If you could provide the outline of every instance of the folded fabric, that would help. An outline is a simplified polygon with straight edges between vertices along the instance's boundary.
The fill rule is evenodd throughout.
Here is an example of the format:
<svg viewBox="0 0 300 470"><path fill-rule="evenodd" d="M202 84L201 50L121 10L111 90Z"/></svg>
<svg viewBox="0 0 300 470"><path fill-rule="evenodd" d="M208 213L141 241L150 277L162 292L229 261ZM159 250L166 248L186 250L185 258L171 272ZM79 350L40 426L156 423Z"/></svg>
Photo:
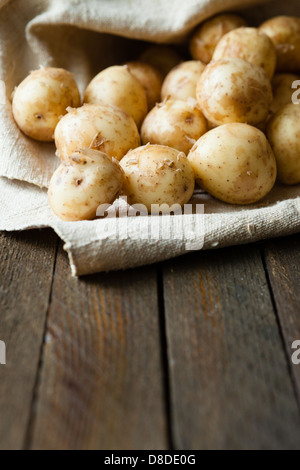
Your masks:
<svg viewBox="0 0 300 470"><path fill-rule="evenodd" d="M33 69L43 66L57 66L66 68L73 72L82 93L90 78L104 67L123 62L132 56L138 39L156 42L181 42L198 23L219 12L238 9L260 4L259 8L251 8L243 12L253 23L278 13L298 14L298 0L290 1L288 5L282 5L282 1L244 0L157 0L151 3L147 0L92 0L84 2L75 0L64 2L60 0L0 0L0 78L2 85L0 95L0 230L21 230L33 228L52 227L63 240L70 259L73 275L80 275L104 270L123 269L167 259L195 249L206 249L243 243L298 232L300 228L300 186L291 187L277 186L261 203L247 207L241 207L224 204L205 194L194 194L193 206L201 207L204 213L159 217L119 217L80 222L63 222L52 213L48 205L46 188L53 173L58 164L54 144L36 142L26 137L17 127L12 117L10 96L15 86ZM152 227L163 231L161 237L153 236Z"/></svg>

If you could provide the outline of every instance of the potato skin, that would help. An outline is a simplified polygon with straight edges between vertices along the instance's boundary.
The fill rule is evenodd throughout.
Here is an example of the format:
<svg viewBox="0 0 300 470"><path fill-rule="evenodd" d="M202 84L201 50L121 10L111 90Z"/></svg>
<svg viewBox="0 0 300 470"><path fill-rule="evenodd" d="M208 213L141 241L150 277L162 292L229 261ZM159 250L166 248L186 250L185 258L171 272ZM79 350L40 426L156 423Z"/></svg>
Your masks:
<svg viewBox="0 0 300 470"><path fill-rule="evenodd" d="M55 130L55 141L57 149L57 154L62 160L66 160L69 156L85 147L101 151L119 160L127 153L127 151L140 145L140 139L137 127L132 117L121 109L113 106L103 104L97 105L86 104L82 107L75 109L69 109L67 114L60 121Z"/></svg>
<svg viewBox="0 0 300 470"><path fill-rule="evenodd" d="M140 61L133 61L126 64L129 68L130 73L141 83L144 88L146 93L148 106L148 110L150 110L154 107L156 103L160 101L160 96L163 79L162 74L156 69L152 66L148 64L144 63Z"/></svg>
<svg viewBox="0 0 300 470"><path fill-rule="evenodd" d="M278 180L285 184L291 185L300 183L300 105L296 105L291 103L280 109L271 119L268 124L267 131L267 136L276 157L278 170Z"/></svg>
<svg viewBox="0 0 300 470"><path fill-rule="evenodd" d="M277 55L277 71L282 72L300 72L300 18L287 16L278 16L268 20L261 25L259 29L269 36L275 46Z"/></svg>
<svg viewBox="0 0 300 470"><path fill-rule="evenodd" d="M190 41L190 52L193 59L202 61L203 63L207 64L211 61L216 46L223 36L229 32L235 29L246 25L246 21L237 15L227 14L222 14L206 21L198 26Z"/></svg>
<svg viewBox="0 0 300 470"><path fill-rule="evenodd" d="M180 100L185 100L189 98L189 97L196 98L196 89L197 83L206 66L200 61L189 61L183 62L178 65L169 72L164 81L162 87L161 92L161 96L162 100L169 96L169 97Z"/></svg>
<svg viewBox="0 0 300 470"><path fill-rule="evenodd" d="M266 74L262 68L249 63L240 58L232 58L230 59L223 59L213 62L207 66L200 78L197 85L197 98L200 108L208 121L215 126L233 122L242 123L247 123L254 126L263 122L267 117L272 100L272 91L271 84Z"/></svg>
<svg viewBox="0 0 300 470"><path fill-rule="evenodd" d="M213 60L217 60L225 58L241 58L252 64L262 67L265 71L269 79L271 80L275 71L277 59L275 47L269 37L264 33L256 28L245 27L241 27L230 32L223 36L217 45L213 55Z"/></svg>
<svg viewBox="0 0 300 470"><path fill-rule="evenodd" d="M13 115L18 126L27 136L39 141L53 141L55 128L61 116L65 114L68 107L78 107L81 103L81 97L76 83L73 77L73 74L64 69L49 67L31 72L19 85L14 92L13 96L12 107Z"/></svg>
<svg viewBox="0 0 300 470"><path fill-rule="evenodd" d="M70 221L87 220L95 218L97 209L101 204L111 204L116 198L121 190L124 179L124 174L118 162L105 154L95 150L85 149L80 152L74 154L66 161L61 164L54 173L51 179L48 192L48 198L49 204L55 214L61 219L65 221Z"/></svg>
<svg viewBox="0 0 300 470"><path fill-rule="evenodd" d="M150 65L159 70L163 77L165 77L169 71L182 61L180 56L174 48L168 46L158 45L151 45L145 49L141 55L139 60Z"/></svg>
<svg viewBox="0 0 300 470"><path fill-rule="evenodd" d="M121 66L112 66L105 69L95 76L89 84L85 92L84 99L84 103L97 104L105 103L119 107L132 116L138 127L140 126L148 110L147 96L144 88L137 78L131 73L126 65Z"/></svg>
<svg viewBox="0 0 300 470"><path fill-rule="evenodd" d="M299 80L300 82L300 76L293 74L276 74L273 79L272 83L273 95L273 99L270 110L273 114L286 105L292 103L292 96L296 90L292 88L293 82Z"/></svg>
<svg viewBox="0 0 300 470"><path fill-rule="evenodd" d="M272 188L276 179L276 161L271 148L264 134L257 129L246 124L236 123L231 123L219 127L210 131L199 139L189 153L188 158L194 170L197 182L208 192L216 198L228 203L244 205L254 203L263 198Z"/></svg>
<svg viewBox="0 0 300 470"><path fill-rule="evenodd" d="M130 151L120 162L125 174L124 192L127 196L129 204L142 204L151 212L151 205L158 204L158 205L165 204L171 206L175 204L182 206L188 202L192 196L195 182L192 168L185 155L181 152L166 146L156 145L146 145Z"/></svg>
<svg viewBox="0 0 300 470"><path fill-rule="evenodd" d="M207 131L207 123L202 113L194 100L190 102L169 99L162 103L156 105L145 118L141 130L142 144L158 144L168 146L176 149L187 154L195 142L201 136Z"/></svg>

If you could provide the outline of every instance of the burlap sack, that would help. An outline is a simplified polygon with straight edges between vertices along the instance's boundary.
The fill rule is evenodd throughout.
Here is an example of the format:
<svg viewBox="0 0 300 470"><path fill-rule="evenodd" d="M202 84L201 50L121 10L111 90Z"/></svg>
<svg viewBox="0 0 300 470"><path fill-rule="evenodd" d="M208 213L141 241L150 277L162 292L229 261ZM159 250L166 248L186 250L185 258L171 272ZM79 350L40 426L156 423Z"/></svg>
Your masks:
<svg viewBox="0 0 300 470"><path fill-rule="evenodd" d="M204 214L193 215L189 214L158 218L144 217L123 217L90 221L66 223L54 216L48 206L46 189L50 178L58 163L54 153L54 145L34 142L21 133L12 119L10 97L13 88L32 70L40 65L64 67L74 72L82 92L91 77L104 67L123 62L132 56L134 41L125 38L139 39L160 42L179 42L201 21L221 11L234 10L260 4L243 12L254 23L279 13L298 14L298 0L288 2L260 0L105 0L0 0L0 80L4 81L7 90L0 89L0 230L21 230L39 227L52 227L64 241L74 275L131 267L158 261L182 254L192 249L211 248L244 243L261 239L298 232L300 228L300 186L290 187L278 186L259 204L248 207L239 207L222 204L206 194L196 193L193 202L204 208ZM124 207L123 200L119 207Z"/></svg>

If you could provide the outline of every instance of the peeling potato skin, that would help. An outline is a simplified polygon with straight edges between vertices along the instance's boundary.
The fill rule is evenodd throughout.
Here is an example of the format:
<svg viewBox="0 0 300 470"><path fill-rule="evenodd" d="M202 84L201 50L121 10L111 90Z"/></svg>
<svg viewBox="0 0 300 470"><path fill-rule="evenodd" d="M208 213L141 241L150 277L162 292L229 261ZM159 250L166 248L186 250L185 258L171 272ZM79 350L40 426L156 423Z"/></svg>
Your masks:
<svg viewBox="0 0 300 470"><path fill-rule="evenodd" d="M277 59L275 47L269 37L264 33L256 28L242 27L225 34L217 45L212 58L214 61L225 58L240 58L252 64L262 67L270 80L272 79L275 71Z"/></svg>
<svg viewBox="0 0 300 470"><path fill-rule="evenodd" d="M122 66L112 66L105 69L95 76L88 86L85 92L84 101L85 103L96 104L104 103L116 106L124 110L132 116L139 128L148 110L147 96L144 88L137 78L131 73L126 65Z"/></svg>
<svg viewBox="0 0 300 470"><path fill-rule="evenodd" d="M280 109L271 119L268 124L267 131L267 136L276 157L278 170L278 180L285 184L291 185L300 183L300 105L296 105L291 103Z"/></svg>
<svg viewBox="0 0 300 470"><path fill-rule="evenodd" d="M13 115L18 126L26 135L36 140L49 142L53 141L55 129L60 117L66 113L67 106L76 107L81 106L81 97L76 83L71 73L66 70L57 68L44 68L32 72L22 81L16 89L13 95L12 107Z"/></svg>
<svg viewBox="0 0 300 470"><path fill-rule="evenodd" d="M194 175L192 168L186 157L183 153L169 147L160 145L148 145L137 148L131 151L121 160L120 164L124 171L125 175L124 193L127 196L129 204L141 204L145 205L150 213L152 204L167 204L171 207L174 203L182 206L188 202L192 196L195 184Z"/></svg>
<svg viewBox="0 0 300 470"><path fill-rule="evenodd" d="M282 16L278 16L268 20L261 25L259 29L269 36L275 46L277 55L277 72L300 72L300 18L296 17Z"/></svg>
<svg viewBox="0 0 300 470"><path fill-rule="evenodd" d="M163 100L169 96L174 99L185 100L189 98L189 97L196 98L196 89L197 83L206 66L200 61L195 60L183 62L171 70L166 77L163 83L161 93L161 99Z"/></svg>
<svg viewBox="0 0 300 470"><path fill-rule="evenodd" d="M218 43L225 34L235 29L246 25L246 21L237 15L227 14L219 15L199 25L192 37L190 41L190 52L193 59L202 61L203 63L207 64L211 61L215 49Z"/></svg>
<svg viewBox="0 0 300 470"><path fill-rule="evenodd" d="M57 149L57 154L61 160L66 160L69 156L85 147L101 151L119 160L131 149L140 145L140 139L137 127L132 117L120 108L104 104L100 105L95 105L87 104L82 107L75 109L69 109L68 114L63 117L58 124L55 131L55 141Z"/></svg>
<svg viewBox="0 0 300 470"><path fill-rule="evenodd" d="M141 138L144 145L150 142L150 144L157 144L171 147L187 154L195 142L201 136L207 131L207 123L202 113L196 104L190 104L184 101L169 99L153 108L144 120L141 130Z"/></svg>
<svg viewBox="0 0 300 470"><path fill-rule="evenodd" d="M197 182L209 193L218 199L231 204L245 205L258 202L272 189L276 179L276 161L271 148L264 134L257 129L246 124L233 123L224 125L210 131L198 140L190 152L188 158L194 170Z"/></svg>
<svg viewBox="0 0 300 470"><path fill-rule="evenodd" d="M144 88L146 93L148 106L148 110L150 110L154 107L156 103L160 101L160 97L163 78L160 72L152 66L138 61L133 61L127 63L130 73L141 83Z"/></svg>
<svg viewBox="0 0 300 470"><path fill-rule="evenodd" d="M228 123L247 123L254 126L264 122L267 117L272 100L272 89L271 84L266 74L262 68L249 63L240 58L232 58L230 59L223 59L213 62L208 65L198 81L197 88L197 98L200 108L208 121L213 125L217 126Z"/></svg>
<svg viewBox="0 0 300 470"><path fill-rule="evenodd" d="M67 161L62 163L54 173L51 179L48 191L48 198L49 204L54 213L62 220L69 221L89 220L95 218L97 209L102 204L110 204L114 201L121 191L124 179L124 174L118 162L101 152L89 149L85 149L75 154Z"/></svg>
<svg viewBox="0 0 300 470"><path fill-rule="evenodd" d="M163 77L165 77L169 71L182 61L180 55L171 47L160 45L152 45L147 48L144 51L141 55L139 60L150 65L159 70Z"/></svg>
<svg viewBox="0 0 300 470"><path fill-rule="evenodd" d="M286 105L292 103L292 96L295 91L292 87L293 81L300 80L300 76L293 74L276 74L273 79L272 83L273 95L273 100L270 109L271 113L276 113L280 109Z"/></svg>

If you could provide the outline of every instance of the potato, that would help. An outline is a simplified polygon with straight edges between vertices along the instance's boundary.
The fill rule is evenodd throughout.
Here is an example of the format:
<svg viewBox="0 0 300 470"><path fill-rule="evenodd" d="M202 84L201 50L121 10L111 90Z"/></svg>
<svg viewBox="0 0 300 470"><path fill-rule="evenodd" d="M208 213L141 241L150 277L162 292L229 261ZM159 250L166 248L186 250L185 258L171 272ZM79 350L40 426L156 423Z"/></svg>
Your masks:
<svg viewBox="0 0 300 470"><path fill-rule="evenodd" d="M127 195L129 204L143 204L149 212L154 213L159 211L153 205L167 204L169 206L176 204L182 206L189 201L192 196L194 188L194 174L190 164L183 153L166 146L156 145L147 145L138 148L131 151L121 160L120 164L125 173L124 193Z"/></svg>
<svg viewBox="0 0 300 470"><path fill-rule="evenodd" d="M211 61L216 46L222 37L227 33L239 27L246 26L246 22L239 16L230 14L222 14L224 15L219 15L200 24L194 33L190 41L190 52L193 59L202 61L203 63L207 64Z"/></svg>
<svg viewBox="0 0 300 470"><path fill-rule="evenodd" d="M272 91L271 84L264 70L260 67L249 63L240 58L233 58L229 59L221 59L208 65L198 81L197 88L197 99L201 109L207 120L215 126L234 122L247 123L253 125L257 125L263 122L267 117L272 100Z"/></svg>
<svg viewBox="0 0 300 470"><path fill-rule="evenodd" d="M98 74L89 84L85 92L84 99L84 103L97 104L105 103L119 107L132 116L138 127L140 126L148 110L147 96L144 88L137 78L130 73L129 68L125 65L121 66L112 66L105 69Z"/></svg>
<svg viewBox="0 0 300 470"><path fill-rule="evenodd" d="M280 109L271 119L268 124L267 131L267 136L276 157L278 170L278 180L283 183L291 185L300 183L300 106L291 103Z"/></svg>
<svg viewBox="0 0 300 470"><path fill-rule="evenodd" d="M264 134L254 127L240 123L231 123L219 127L210 131L199 139L189 153L188 158L194 170L197 182L208 192L218 199L231 204L249 204L257 202L271 190L276 180L276 162L271 148Z"/></svg>
<svg viewBox="0 0 300 470"><path fill-rule="evenodd" d="M273 100L270 109L272 113L276 112L284 106L288 104L292 103L292 96L296 90L292 86L293 83L298 80L300 81L300 77L296 75L292 74L276 74L272 82L273 94Z"/></svg>
<svg viewBox="0 0 300 470"><path fill-rule="evenodd" d="M103 104L97 105L85 104L84 106L76 109L68 109L68 114L63 117L58 124L55 131L55 141L57 149L57 155L63 160L68 159L69 156L85 147L101 151L119 160L127 153L127 151L140 145L140 139L137 127L132 117L121 109L113 106Z"/></svg>
<svg viewBox="0 0 300 470"><path fill-rule="evenodd" d="M165 145L176 149L187 154L197 139L207 131L207 123L195 100L192 99L188 102L169 99L162 103L156 105L144 120L141 130L142 144L148 144L146 143Z"/></svg>
<svg viewBox="0 0 300 470"><path fill-rule="evenodd" d="M66 70L58 68L43 68L34 71L22 81L13 93L12 109L13 115L19 128L28 136L39 141L53 141L55 129L60 117L66 113L67 106L78 107L81 103L80 93L71 73Z"/></svg>
<svg viewBox="0 0 300 470"><path fill-rule="evenodd" d="M133 61L126 64L129 68L129 70L140 82L144 88L146 93L148 106L148 110L150 110L154 107L156 103L160 101L160 96L162 84L163 79L161 73L156 69L150 65L142 62L137 61Z"/></svg>
<svg viewBox="0 0 300 470"><path fill-rule="evenodd" d="M170 97L175 99L184 100L188 99L189 97L196 98L196 87L198 80L203 72L206 66L200 61L186 61L178 65L169 72L164 81L162 86L161 95L162 100L169 96Z"/></svg>
<svg viewBox="0 0 300 470"><path fill-rule="evenodd" d="M278 16L268 20L261 25L259 29L269 36L275 46L277 54L277 70L283 72L300 72L300 18L296 17L282 16Z"/></svg>
<svg viewBox="0 0 300 470"><path fill-rule="evenodd" d="M164 78L170 70L175 67L178 63L182 61L180 55L172 47L160 45L152 45L147 48L143 52L140 57L140 61L144 62L150 65L159 70Z"/></svg>
<svg viewBox="0 0 300 470"><path fill-rule="evenodd" d="M213 55L213 60L217 60L225 58L241 58L252 64L262 67L271 81L275 71L277 58L275 47L269 37L261 31L256 28L241 27L226 34L217 45Z"/></svg>
<svg viewBox="0 0 300 470"><path fill-rule="evenodd" d="M54 173L51 179L48 192L48 198L50 206L55 214L61 219L67 221L89 220L95 218L97 209L102 204L111 204L116 198L121 190L124 179L124 174L117 160L111 159L108 155L98 151L89 149L85 149L77 153L74 153L69 159L61 164Z"/></svg>

